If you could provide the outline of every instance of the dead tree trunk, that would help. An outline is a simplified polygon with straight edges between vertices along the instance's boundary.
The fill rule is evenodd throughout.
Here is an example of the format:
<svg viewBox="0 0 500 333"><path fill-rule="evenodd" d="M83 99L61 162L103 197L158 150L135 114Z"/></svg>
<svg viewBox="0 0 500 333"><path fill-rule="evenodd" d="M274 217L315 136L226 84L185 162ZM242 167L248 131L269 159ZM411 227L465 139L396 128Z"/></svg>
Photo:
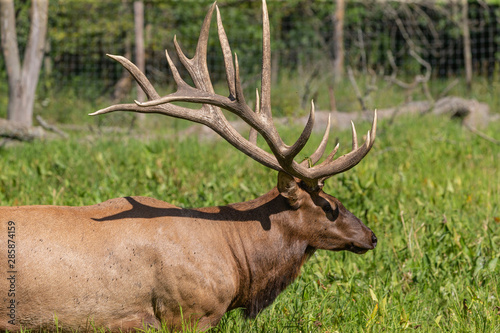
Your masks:
<svg viewBox="0 0 500 333"><path fill-rule="evenodd" d="M9 97L7 119L18 124L29 127L33 125L33 109L36 89L44 53L48 14L48 0L33 0L31 7L31 21L30 30L24 56L22 60L20 59L17 38L14 0L0 0L0 17L1 43L7 71L9 91Z"/></svg>
<svg viewBox="0 0 500 333"><path fill-rule="evenodd" d="M0 146L4 143L2 138L6 138L8 141L12 140L27 141L31 141L43 137L45 133L42 127L31 127L25 126L14 121L10 121L0 118Z"/></svg>
<svg viewBox="0 0 500 333"><path fill-rule="evenodd" d="M344 47L343 28L345 12L345 0L336 0L336 7L333 19L334 25L334 58L333 66L334 68L334 78L335 84L339 82L343 75L344 59Z"/></svg>
<svg viewBox="0 0 500 333"><path fill-rule="evenodd" d="M135 50L136 64L139 69L145 74L145 62L144 39L144 5L143 1L134 1L134 14L135 36ZM137 100L142 102L146 100L145 92L137 84Z"/></svg>

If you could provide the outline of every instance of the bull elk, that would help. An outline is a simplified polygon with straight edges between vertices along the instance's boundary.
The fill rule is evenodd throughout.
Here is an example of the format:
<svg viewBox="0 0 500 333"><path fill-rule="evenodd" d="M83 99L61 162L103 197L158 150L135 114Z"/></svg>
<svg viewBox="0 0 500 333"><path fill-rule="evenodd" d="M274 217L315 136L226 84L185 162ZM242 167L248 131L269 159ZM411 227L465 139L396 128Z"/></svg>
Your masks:
<svg viewBox="0 0 500 333"><path fill-rule="evenodd" d="M126 58L109 55L128 70L148 96L148 102L113 105L91 114L96 115L117 111L156 113L201 123L211 128L240 151L267 167L278 171L277 187L254 200L217 207L183 209L159 200L145 197L124 197L85 207L32 206L0 208L1 236L0 248L10 253L0 255L0 268L8 274L0 279L0 331L17 331L21 329L54 329L55 318L61 328L69 330L86 330L92 325L114 331L125 331L146 326L159 327L164 323L171 328L180 327L182 320L193 320L201 330L216 325L223 315L232 309L243 308L247 317L253 317L272 302L298 275L302 266L317 248L335 251L346 250L361 254L376 247L377 239L372 231L342 205L340 201L322 191L325 179L354 167L369 151L374 143L376 129L376 113L364 143L359 147L354 125L352 129L352 151L335 159L338 146L318 165L328 140L329 123L319 146L309 159L299 163L294 160L309 139L314 121L314 103L304 131L291 147L282 141L272 121L270 93L271 80L270 31L266 2L263 1L263 48L261 92L254 110L246 104L242 91L237 57L233 57L217 6L213 4L205 17L194 57L186 57L175 39L174 43L177 55L195 83L192 87L183 80L167 52L166 56L178 90L161 98L141 71ZM207 66L207 42L212 14L216 10L218 34L223 53L229 93L227 97L214 93ZM251 126L250 139L246 139L229 124L221 109L229 110ZM264 138L273 154L267 152L255 144L257 131ZM188 102L201 105L197 110L171 103Z"/></svg>

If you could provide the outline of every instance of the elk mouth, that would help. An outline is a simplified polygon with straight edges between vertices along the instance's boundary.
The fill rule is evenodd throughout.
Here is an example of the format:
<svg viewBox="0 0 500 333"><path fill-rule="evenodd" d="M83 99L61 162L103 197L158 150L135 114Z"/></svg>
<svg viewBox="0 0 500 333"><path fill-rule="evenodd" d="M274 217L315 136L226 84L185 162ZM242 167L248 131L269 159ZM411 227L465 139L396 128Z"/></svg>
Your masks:
<svg viewBox="0 0 500 333"><path fill-rule="evenodd" d="M331 249L333 251L347 251L352 252L358 254L363 254L371 250L375 248L373 246L369 247L365 246L360 246L356 245L353 243L349 244L348 244L341 248Z"/></svg>
<svg viewBox="0 0 500 333"><path fill-rule="evenodd" d="M376 241L375 241L370 245L363 245L359 244L357 245L353 243L347 246L346 250L357 254L363 254L370 250L374 249L376 246Z"/></svg>
<svg viewBox="0 0 500 333"><path fill-rule="evenodd" d="M346 250L353 252L357 254L363 254L367 252L369 250L371 250L375 248L377 244L377 238L373 232L372 231L371 238L371 243L370 245L362 244L357 245L353 243L349 244L351 245L346 248Z"/></svg>
<svg viewBox="0 0 500 333"><path fill-rule="evenodd" d="M372 249L373 248L369 248L359 247L353 244L346 249L349 251L358 254L363 254Z"/></svg>

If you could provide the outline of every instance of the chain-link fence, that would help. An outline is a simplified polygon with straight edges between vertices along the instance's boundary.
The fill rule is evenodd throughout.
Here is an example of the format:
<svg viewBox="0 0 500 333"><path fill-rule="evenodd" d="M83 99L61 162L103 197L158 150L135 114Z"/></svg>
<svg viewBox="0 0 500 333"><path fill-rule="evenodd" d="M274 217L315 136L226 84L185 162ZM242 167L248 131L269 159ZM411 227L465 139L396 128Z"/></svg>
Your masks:
<svg viewBox="0 0 500 333"><path fill-rule="evenodd" d="M412 76L430 66L434 77L464 75L466 50L468 46L472 56L472 65L475 75L494 76L499 62L499 26L500 14L498 5L484 1L468 1L467 16L463 12L464 1L345 1L345 12L339 14L339 1L268 1L272 29L273 69L276 74L305 72L320 75L333 75L333 65L339 54L338 41L345 47L344 65L360 70L369 69L386 74L398 67L400 75ZM40 83L57 89L70 85L106 92L114 88L123 74L122 67L106 57L106 53L125 55L135 61L133 1L124 0L96 1L71 1L53 0L50 4L47 49ZM210 5L210 1L164 1L144 0L144 34L146 74L155 83L171 83L163 49L174 50L173 40L174 34L187 54L192 55L196 46L197 37L207 9ZM257 78L260 70L261 34L261 1L220 1L219 5L223 20L233 51L237 53L244 77ZM224 79L223 59L221 55L213 18L208 60L214 81ZM0 71L5 72L5 67L0 57ZM18 31L19 36L28 30L21 27ZM343 34L339 40L338 29L341 25ZM25 39L20 38L21 50Z"/></svg>

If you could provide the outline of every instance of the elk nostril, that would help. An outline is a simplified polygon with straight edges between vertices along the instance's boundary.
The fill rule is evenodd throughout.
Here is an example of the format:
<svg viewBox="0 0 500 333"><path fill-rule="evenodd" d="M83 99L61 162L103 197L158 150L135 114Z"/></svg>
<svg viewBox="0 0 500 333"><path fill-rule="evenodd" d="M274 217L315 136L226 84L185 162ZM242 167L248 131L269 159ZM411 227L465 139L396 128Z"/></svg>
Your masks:
<svg viewBox="0 0 500 333"><path fill-rule="evenodd" d="M375 248L377 244L377 238L373 232L372 233L372 242L373 248Z"/></svg>

